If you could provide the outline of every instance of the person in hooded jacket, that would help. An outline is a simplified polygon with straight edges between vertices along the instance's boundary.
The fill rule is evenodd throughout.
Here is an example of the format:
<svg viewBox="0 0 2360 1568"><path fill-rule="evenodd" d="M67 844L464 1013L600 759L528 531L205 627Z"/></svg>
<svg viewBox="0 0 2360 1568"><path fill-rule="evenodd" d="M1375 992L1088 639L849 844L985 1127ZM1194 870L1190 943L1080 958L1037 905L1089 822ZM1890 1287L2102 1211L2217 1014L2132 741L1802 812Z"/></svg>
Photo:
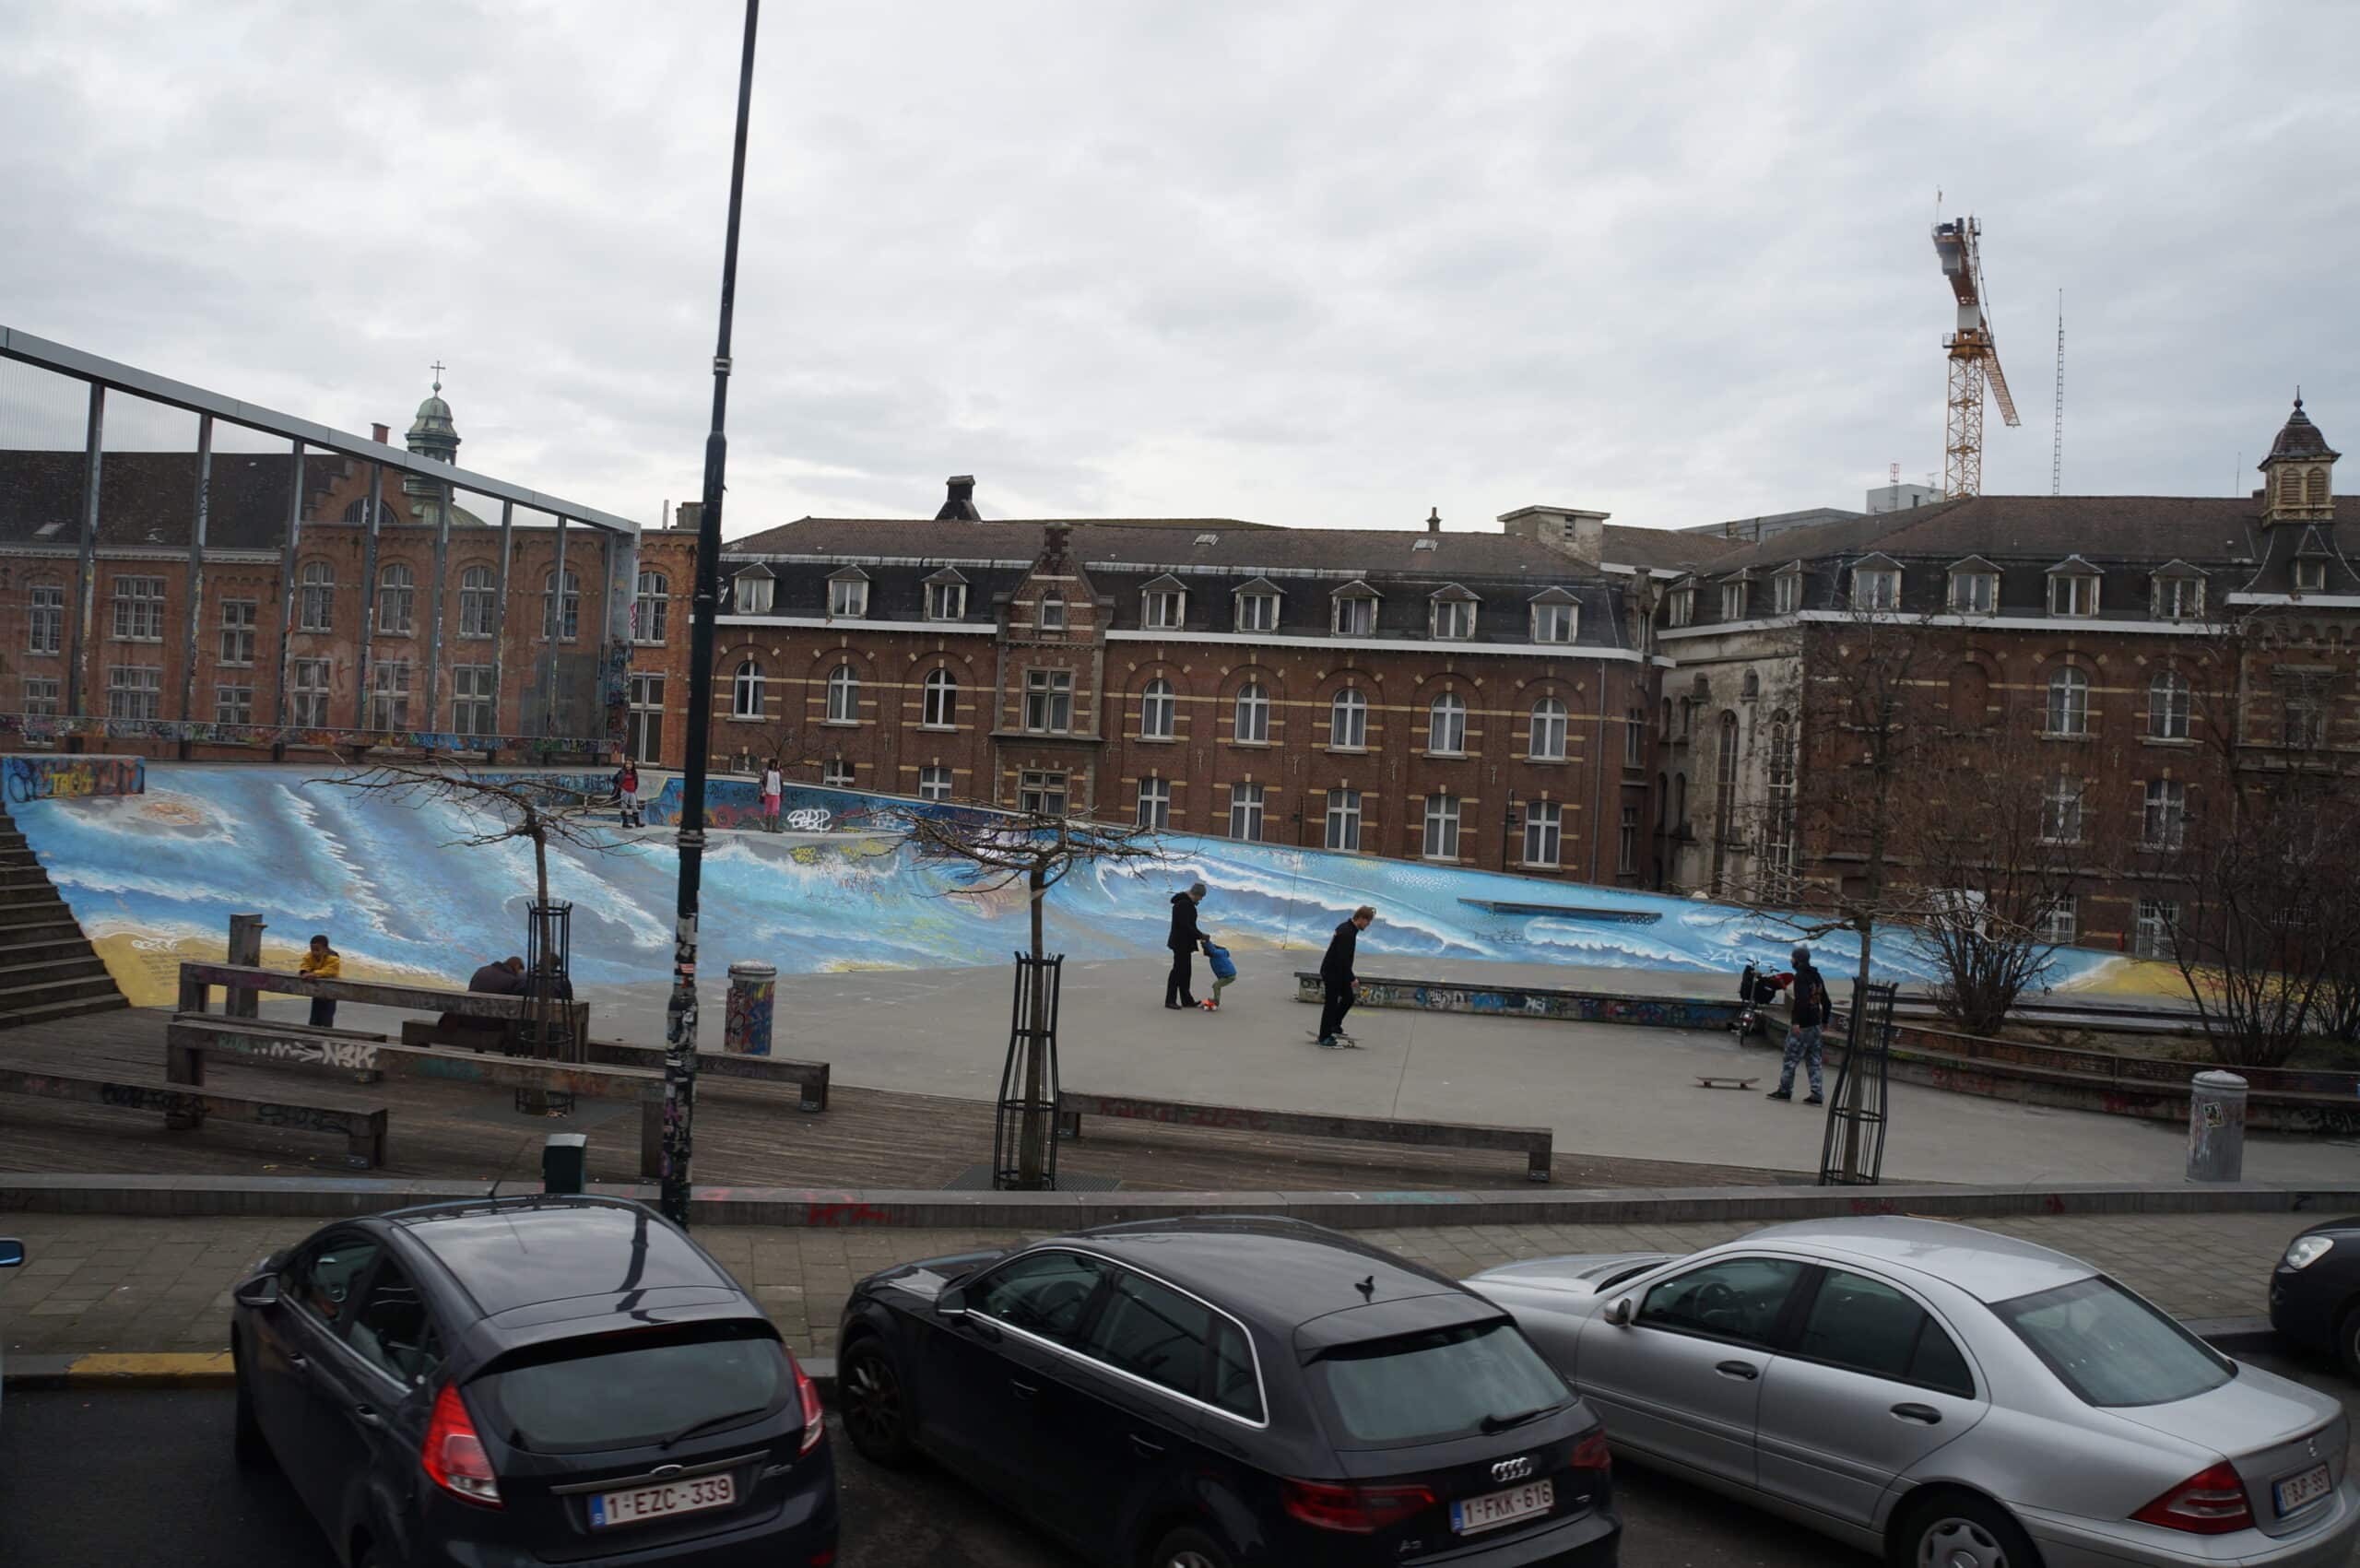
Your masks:
<svg viewBox="0 0 2360 1568"><path fill-rule="evenodd" d="M1203 946L1206 939L1198 923L1198 905L1208 890L1205 884L1197 881L1189 890L1174 895L1172 901L1173 914L1166 944L1173 955L1164 1004L1167 1008L1197 1008L1198 1000L1193 996L1192 956Z"/></svg>

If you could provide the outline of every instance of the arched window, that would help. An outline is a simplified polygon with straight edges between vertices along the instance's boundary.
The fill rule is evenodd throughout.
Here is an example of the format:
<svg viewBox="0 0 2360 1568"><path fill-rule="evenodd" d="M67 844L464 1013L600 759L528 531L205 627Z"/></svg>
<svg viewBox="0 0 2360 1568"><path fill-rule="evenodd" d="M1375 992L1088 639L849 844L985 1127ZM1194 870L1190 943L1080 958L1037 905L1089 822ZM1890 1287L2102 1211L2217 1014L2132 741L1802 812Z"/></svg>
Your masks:
<svg viewBox="0 0 2360 1568"><path fill-rule="evenodd" d="M571 642L577 640L579 631L580 589L578 573L570 569L564 572L561 593L554 572L544 575L544 638L550 636L553 623L559 626L556 634L560 641Z"/></svg>
<svg viewBox="0 0 2360 1568"><path fill-rule="evenodd" d="M1158 678L1148 683L1141 693L1140 735L1142 738L1169 739L1174 737L1175 730L1176 701L1173 686L1168 680Z"/></svg>
<svg viewBox="0 0 2360 1568"><path fill-rule="evenodd" d="M1270 702L1267 690L1259 683L1249 682L1240 690L1236 697L1234 721L1234 738L1240 742L1263 743L1268 740Z"/></svg>
<svg viewBox="0 0 2360 1568"><path fill-rule="evenodd" d="M2047 733L2058 736L2080 736L2088 733L2089 677L2077 668L2069 666L2058 669L2050 677L2047 689Z"/></svg>
<svg viewBox="0 0 2360 1568"><path fill-rule="evenodd" d="M410 635L413 630L414 574L408 566L396 562L387 564L381 570L378 596L377 631L381 635Z"/></svg>
<svg viewBox="0 0 2360 1568"><path fill-rule="evenodd" d="M2149 734L2155 738L2186 739L2190 734L2190 686L2186 678L2173 671L2163 671L2152 678L2149 690Z"/></svg>
<svg viewBox="0 0 2360 1568"><path fill-rule="evenodd" d="M299 630L305 631L327 631L332 630L335 572L330 562L316 560L305 563L301 569Z"/></svg>
<svg viewBox="0 0 2360 1568"><path fill-rule="evenodd" d="M459 600L460 619L459 635L466 637L490 637L494 631L496 593L494 573L489 567L476 566L466 569L461 575Z"/></svg>
<svg viewBox="0 0 2360 1568"><path fill-rule="evenodd" d="M1757 700L1760 692L1760 679L1758 672L1749 668L1744 672L1741 682L1741 698L1745 700Z"/></svg>
<svg viewBox="0 0 2360 1568"><path fill-rule="evenodd" d="M938 668L926 676L923 690L922 724L927 727L947 728L955 726L958 686L955 677L946 668Z"/></svg>
<svg viewBox="0 0 2360 1568"><path fill-rule="evenodd" d="M1793 896L1796 764L1793 730L1788 711L1781 709L1771 714L1766 772L1766 816L1764 842L1768 891L1774 899L1785 900Z"/></svg>
<svg viewBox="0 0 2360 1568"><path fill-rule="evenodd" d="M1438 792L1426 797L1422 853L1425 858L1456 860L1458 856L1461 819L1461 804L1458 798L1446 792Z"/></svg>
<svg viewBox="0 0 2360 1568"><path fill-rule="evenodd" d="M1368 704L1365 695L1358 688L1347 687L1337 692L1331 702L1330 747L1338 749L1365 749Z"/></svg>
<svg viewBox="0 0 2360 1568"><path fill-rule="evenodd" d="M764 675L761 665L751 658L740 663L736 671L733 682L733 718L759 720L764 716Z"/></svg>
<svg viewBox="0 0 2360 1568"><path fill-rule="evenodd" d="M633 612L633 639L642 644L661 644L666 642L668 618L668 579L660 572L643 572L638 574Z"/></svg>
<svg viewBox="0 0 2360 1568"><path fill-rule="evenodd" d="M1446 692L1433 700L1430 709L1429 753L1442 755L1463 754L1466 737L1466 703L1454 693Z"/></svg>
<svg viewBox="0 0 2360 1568"><path fill-rule="evenodd" d="M859 716L859 678L851 665L840 665L831 673L827 682L826 718L829 723L856 723Z"/></svg>
<svg viewBox="0 0 2360 1568"><path fill-rule="evenodd" d="M1563 760L1566 754L1567 713L1564 703L1553 698L1543 698L1533 705L1530 716L1529 743L1529 758L1536 760Z"/></svg>
<svg viewBox="0 0 2360 1568"><path fill-rule="evenodd" d="M2305 488L2305 503L2315 506L2326 504L2328 498L2328 479L2325 468L2314 467L2307 472Z"/></svg>

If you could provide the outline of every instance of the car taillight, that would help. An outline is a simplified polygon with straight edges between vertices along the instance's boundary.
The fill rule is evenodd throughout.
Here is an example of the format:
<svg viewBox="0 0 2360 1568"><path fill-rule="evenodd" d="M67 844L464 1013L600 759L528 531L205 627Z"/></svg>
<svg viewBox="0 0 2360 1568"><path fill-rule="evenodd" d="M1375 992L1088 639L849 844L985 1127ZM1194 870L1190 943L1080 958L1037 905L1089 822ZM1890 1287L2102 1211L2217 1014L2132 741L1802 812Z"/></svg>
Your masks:
<svg viewBox="0 0 2360 1568"><path fill-rule="evenodd" d="M477 1503L496 1508L502 1506L496 1475L455 1384L446 1384L439 1394L431 1415L420 1455L423 1468L436 1483L455 1495Z"/></svg>
<svg viewBox="0 0 2360 1568"><path fill-rule="evenodd" d="M1611 1467L1611 1456L1603 1431L1590 1432L1579 1442L1569 1461L1571 1468L1578 1469L1609 1470Z"/></svg>
<svg viewBox="0 0 2360 1568"><path fill-rule="evenodd" d="M1352 1533L1371 1533L1411 1516L1435 1503L1434 1492L1422 1485L1360 1486L1288 1480L1282 1482L1284 1508L1291 1516L1317 1527Z"/></svg>
<svg viewBox="0 0 2360 1568"><path fill-rule="evenodd" d="M2188 1480L2136 1512L2132 1519L2189 1533L2207 1535L2224 1534L2253 1527L2255 1522L2243 1484L2234 1467L2224 1461Z"/></svg>
<svg viewBox="0 0 2360 1568"><path fill-rule="evenodd" d="M819 1444L824 1435L824 1415L819 1390L799 1362L790 1354L790 1362L794 1369L804 1427L798 1456L807 1455Z"/></svg>

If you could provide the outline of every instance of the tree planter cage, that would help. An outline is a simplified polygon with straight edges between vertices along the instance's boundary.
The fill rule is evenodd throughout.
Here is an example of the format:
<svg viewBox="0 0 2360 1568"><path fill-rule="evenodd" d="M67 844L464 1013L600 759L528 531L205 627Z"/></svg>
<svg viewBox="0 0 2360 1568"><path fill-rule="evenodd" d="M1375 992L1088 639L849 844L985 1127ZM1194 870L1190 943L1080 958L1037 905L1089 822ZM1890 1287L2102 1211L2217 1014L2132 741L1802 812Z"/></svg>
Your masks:
<svg viewBox="0 0 2360 1568"><path fill-rule="evenodd" d="M1063 955L1039 960L1019 950L1016 959L1009 1039L996 1110L993 1168L994 1190L1055 1190L1056 1184L1058 1071L1056 1040ZM1039 1165L1037 1179L1024 1170L1027 1145L1035 1150Z"/></svg>
<svg viewBox="0 0 2360 1568"><path fill-rule="evenodd" d="M529 905L524 996L531 1007L516 1035L514 1054L543 1060L579 1062L584 1058L586 1043L576 1038L572 1026L570 965L571 902ZM519 1088L514 1094L515 1109L528 1114L567 1115L572 1113L574 1097L569 1093Z"/></svg>
<svg viewBox="0 0 2360 1568"><path fill-rule="evenodd" d="M1897 987L1892 984L1856 984L1848 1015L1846 1051L1829 1101L1818 1185L1877 1185L1880 1181L1887 1126L1888 1074Z"/></svg>

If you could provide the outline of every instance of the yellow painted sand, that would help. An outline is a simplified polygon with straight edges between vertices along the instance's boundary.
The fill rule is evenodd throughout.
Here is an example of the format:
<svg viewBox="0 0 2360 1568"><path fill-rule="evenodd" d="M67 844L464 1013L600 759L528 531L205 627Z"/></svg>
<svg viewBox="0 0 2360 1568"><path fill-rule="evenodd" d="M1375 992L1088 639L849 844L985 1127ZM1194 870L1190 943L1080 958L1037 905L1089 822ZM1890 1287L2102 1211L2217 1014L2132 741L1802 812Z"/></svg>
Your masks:
<svg viewBox="0 0 2360 1568"><path fill-rule="evenodd" d="M169 1007L177 1002L179 965L184 961L223 962L225 959L226 937L188 935L174 937L117 930L92 937L93 946L119 987L134 1007ZM347 980L463 986L466 976L429 972L403 966L378 964L346 954L341 973ZM265 967L295 971L306 948L301 943L274 941L265 938L261 959Z"/></svg>

